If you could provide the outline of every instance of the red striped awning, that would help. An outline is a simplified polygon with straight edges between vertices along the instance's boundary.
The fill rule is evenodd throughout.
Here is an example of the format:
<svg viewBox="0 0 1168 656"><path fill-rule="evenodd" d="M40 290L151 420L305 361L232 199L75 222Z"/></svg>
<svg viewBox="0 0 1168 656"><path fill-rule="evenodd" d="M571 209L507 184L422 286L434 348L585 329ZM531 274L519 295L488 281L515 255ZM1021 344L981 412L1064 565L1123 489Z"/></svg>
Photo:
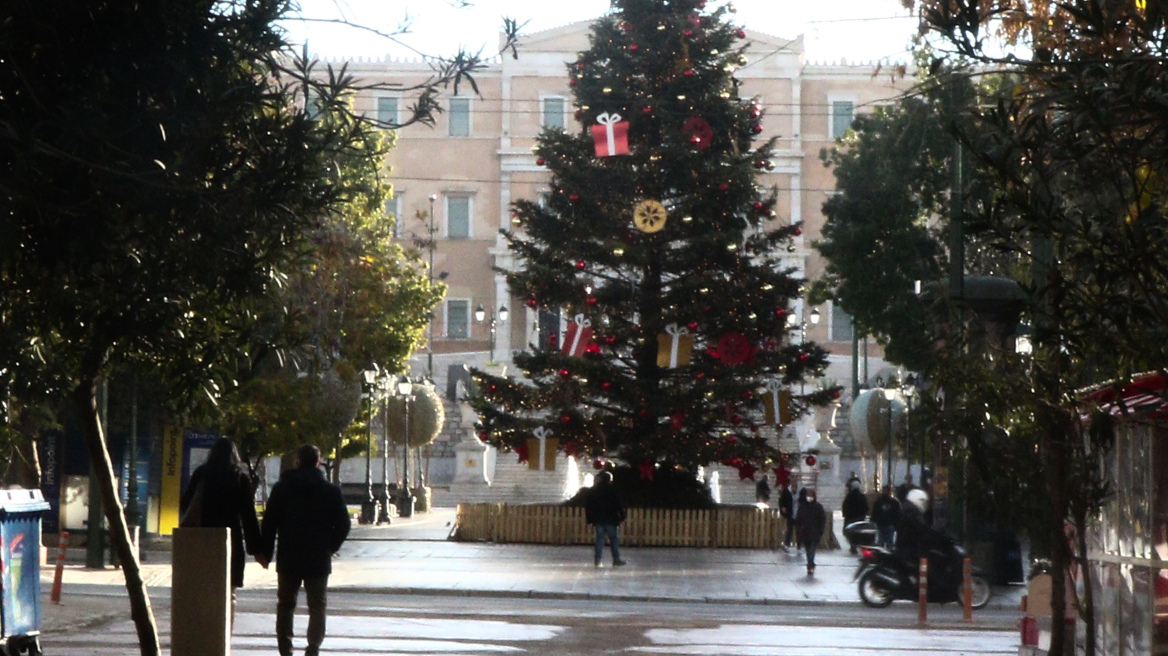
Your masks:
<svg viewBox="0 0 1168 656"><path fill-rule="evenodd" d="M1168 417L1168 399L1166 395L1168 380L1162 373L1140 375L1121 387L1111 384L1103 386L1083 396L1084 401L1096 404L1101 410L1116 416L1127 414L1139 414L1143 416Z"/></svg>

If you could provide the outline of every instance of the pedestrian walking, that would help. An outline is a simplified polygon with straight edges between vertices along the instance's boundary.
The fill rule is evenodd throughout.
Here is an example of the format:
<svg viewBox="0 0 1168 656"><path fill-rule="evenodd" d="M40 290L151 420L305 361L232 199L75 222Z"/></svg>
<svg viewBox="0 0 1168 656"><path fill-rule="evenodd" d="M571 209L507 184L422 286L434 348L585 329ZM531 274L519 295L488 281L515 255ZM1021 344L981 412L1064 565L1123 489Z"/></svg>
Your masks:
<svg viewBox="0 0 1168 656"><path fill-rule="evenodd" d="M783 541L783 548L789 548L793 541L795 525L794 496L792 492L790 483L783 485L779 500L779 510L780 516L784 518L786 526L785 535Z"/></svg>
<svg viewBox="0 0 1168 656"><path fill-rule="evenodd" d="M823 535L826 525L826 513L823 507L816 499L816 491L804 488L806 492L806 502L801 505L796 516L796 524L797 538L806 553L808 576L814 575L815 567L815 555L817 547Z"/></svg>
<svg viewBox="0 0 1168 656"><path fill-rule="evenodd" d="M231 547L232 621L234 617L236 589L243 586L246 554L257 554L261 543L251 479L243 469L236 446L229 438L219 438L213 444L206 462L195 469L180 499L180 515L183 519L183 526L198 527L222 527L229 528Z"/></svg>
<svg viewBox="0 0 1168 656"><path fill-rule="evenodd" d="M896 497L899 502L903 504L906 500L908 493L913 490L918 489L913 483L913 478L911 474L906 474L904 482L896 487Z"/></svg>
<svg viewBox="0 0 1168 656"><path fill-rule="evenodd" d="M881 495L873 504L871 516L872 521L876 524L878 537L877 544L887 549L892 550L894 546L894 540L897 526L900 521L901 505L893 496L893 490L888 484L882 488Z"/></svg>
<svg viewBox="0 0 1168 656"><path fill-rule="evenodd" d="M845 528L853 523L866 521L869 509L867 498L860 489L860 485L858 481L851 484L843 501L841 509ZM856 546L849 534L850 553L856 554Z"/></svg>
<svg viewBox="0 0 1168 656"><path fill-rule="evenodd" d="M804 487L799 490L795 507L795 520L797 525L799 514L805 506L807 502L808 489ZM797 550L802 550L802 543L796 535L796 540Z"/></svg>
<svg viewBox="0 0 1168 656"><path fill-rule="evenodd" d="M768 504L771 497L771 488L770 488L767 476L764 474L756 484L756 498L759 503Z"/></svg>
<svg viewBox="0 0 1168 656"><path fill-rule="evenodd" d="M595 527L596 536L594 555L594 565L601 568L605 537L609 539L613 566L623 566L627 563L620 557L619 542L619 526L626 519L627 511L618 491L612 481L612 474L606 470L596 476L594 484L587 496L585 509L586 523Z"/></svg>
<svg viewBox="0 0 1168 656"><path fill-rule="evenodd" d="M349 533L350 518L339 488L327 482L319 466L320 452L314 445L304 444L297 451L295 468L281 473L280 478L273 488L264 515L262 526L262 549L257 559L266 569L275 549L278 581L276 627L277 646L280 656L292 656L293 618L301 585L305 590L309 614L305 656L318 656L326 631L327 587L333 553L338 551Z"/></svg>
<svg viewBox="0 0 1168 656"><path fill-rule="evenodd" d="M862 482L860 478L855 471L851 471L849 477L845 483L845 488L850 489L853 483L858 484Z"/></svg>

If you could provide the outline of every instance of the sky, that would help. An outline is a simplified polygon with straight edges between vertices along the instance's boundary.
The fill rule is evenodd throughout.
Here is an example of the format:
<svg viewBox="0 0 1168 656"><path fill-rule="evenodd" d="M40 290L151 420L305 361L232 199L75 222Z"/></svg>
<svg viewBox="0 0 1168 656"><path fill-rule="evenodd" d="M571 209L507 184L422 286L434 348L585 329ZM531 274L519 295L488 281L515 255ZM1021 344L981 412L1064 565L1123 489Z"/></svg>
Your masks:
<svg viewBox="0 0 1168 656"><path fill-rule="evenodd" d="M499 33L504 15L529 24L522 31L527 34L597 17L609 10L609 0L468 0L473 6L459 9L451 6L460 0L300 0L300 16L314 20L285 22L292 43L307 43L311 53L328 58L428 55L451 55L462 45L486 55L497 54ZM808 61L908 61L908 43L918 23L901 5L900 0L732 0L736 11L734 22L746 28L789 39L805 34L805 50ZM411 33L402 37L403 46L365 30L322 22L343 18L368 28L390 32L407 16L411 17ZM728 4L723 0L711 0L710 8Z"/></svg>

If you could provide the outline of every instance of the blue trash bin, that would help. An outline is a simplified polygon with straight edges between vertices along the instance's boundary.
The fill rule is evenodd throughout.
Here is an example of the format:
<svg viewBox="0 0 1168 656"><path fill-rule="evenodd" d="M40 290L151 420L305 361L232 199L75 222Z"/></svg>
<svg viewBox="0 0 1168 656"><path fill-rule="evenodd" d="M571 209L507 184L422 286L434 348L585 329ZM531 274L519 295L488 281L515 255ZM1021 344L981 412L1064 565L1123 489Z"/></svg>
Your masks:
<svg viewBox="0 0 1168 656"><path fill-rule="evenodd" d="M41 624L40 585L41 521L42 513L50 508L39 490L16 489L0 491L0 647L7 656L37 656L41 654L39 636Z"/></svg>

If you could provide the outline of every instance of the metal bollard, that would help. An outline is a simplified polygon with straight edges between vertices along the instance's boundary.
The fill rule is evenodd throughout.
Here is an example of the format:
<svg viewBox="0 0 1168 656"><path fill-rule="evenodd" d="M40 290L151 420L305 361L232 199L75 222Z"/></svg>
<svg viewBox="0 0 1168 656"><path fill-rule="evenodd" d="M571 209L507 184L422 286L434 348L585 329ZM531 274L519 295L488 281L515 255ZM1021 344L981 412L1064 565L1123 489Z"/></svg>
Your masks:
<svg viewBox="0 0 1168 656"><path fill-rule="evenodd" d="M928 568L927 559L923 557L920 559L919 572L919 607L918 620L921 625L927 623L927 616L928 586L927 582L928 576Z"/></svg>
<svg viewBox="0 0 1168 656"><path fill-rule="evenodd" d="M963 562L963 620L966 622L972 622L972 571L970 558L965 558Z"/></svg>
<svg viewBox="0 0 1168 656"><path fill-rule="evenodd" d="M69 534L63 531L60 534L59 547L51 594L51 603L60 605L62 587L63 568L65 561Z"/></svg>

